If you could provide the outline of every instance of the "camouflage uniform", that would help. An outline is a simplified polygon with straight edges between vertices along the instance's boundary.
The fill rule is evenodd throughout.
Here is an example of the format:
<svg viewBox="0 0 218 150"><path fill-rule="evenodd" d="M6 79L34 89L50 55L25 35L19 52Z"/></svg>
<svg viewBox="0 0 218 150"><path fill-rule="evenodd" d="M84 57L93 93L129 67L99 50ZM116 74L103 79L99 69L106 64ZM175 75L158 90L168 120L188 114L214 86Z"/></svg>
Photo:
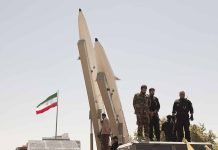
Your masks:
<svg viewBox="0 0 218 150"><path fill-rule="evenodd" d="M147 138L149 137L149 121L150 123L149 117L149 113L150 101L147 95L142 93L137 93L139 94L135 94L133 101L133 106L135 110L135 112L137 119L138 130L137 134L138 132L138 137L141 138L143 137L143 128L144 130L144 137Z"/></svg>

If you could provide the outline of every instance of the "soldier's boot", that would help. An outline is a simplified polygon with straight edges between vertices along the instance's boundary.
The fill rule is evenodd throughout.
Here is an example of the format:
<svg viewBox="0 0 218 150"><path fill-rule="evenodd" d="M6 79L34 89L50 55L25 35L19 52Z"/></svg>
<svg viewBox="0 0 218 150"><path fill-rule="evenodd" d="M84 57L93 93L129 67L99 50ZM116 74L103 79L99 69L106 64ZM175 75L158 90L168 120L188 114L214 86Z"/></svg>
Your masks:
<svg viewBox="0 0 218 150"><path fill-rule="evenodd" d="M142 136L138 136L137 139L137 141L141 143L143 141L143 137Z"/></svg>
<svg viewBox="0 0 218 150"><path fill-rule="evenodd" d="M143 143L147 143L151 140L150 139L149 137L143 137L142 143L143 141Z"/></svg>
<svg viewBox="0 0 218 150"><path fill-rule="evenodd" d="M146 142L149 142L150 140L149 135L148 134L144 134L143 140Z"/></svg>

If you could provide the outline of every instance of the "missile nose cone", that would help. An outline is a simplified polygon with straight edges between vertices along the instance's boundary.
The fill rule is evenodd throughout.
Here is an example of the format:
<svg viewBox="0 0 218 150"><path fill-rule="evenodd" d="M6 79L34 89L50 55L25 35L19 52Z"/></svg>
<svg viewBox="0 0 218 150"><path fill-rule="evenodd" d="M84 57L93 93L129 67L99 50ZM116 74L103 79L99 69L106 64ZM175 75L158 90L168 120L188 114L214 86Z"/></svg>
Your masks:
<svg viewBox="0 0 218 150"><path fill-rule="evenodd" d="M79 12L83 11L81 10L83 9L79 8Z"/></svg>
<svg viewBox="0 0 218 150"><path fill-rule="evenodd" d="M98 42L98 38L95 38L95 42Z"/></svg>

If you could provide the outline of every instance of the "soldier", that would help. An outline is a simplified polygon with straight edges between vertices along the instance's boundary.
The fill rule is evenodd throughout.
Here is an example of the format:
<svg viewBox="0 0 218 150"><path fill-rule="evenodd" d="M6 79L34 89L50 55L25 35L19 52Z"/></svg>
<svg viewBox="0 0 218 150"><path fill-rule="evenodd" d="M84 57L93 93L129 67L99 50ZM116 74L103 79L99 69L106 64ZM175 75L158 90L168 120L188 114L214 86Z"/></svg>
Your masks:
<svg viewBox="0 0 218 150"><path fill-rule="evenodd" d="M173 125L172 116L170 115L167 116L167 121L165 121L162 125L162 131L164 131L166 141L173 141L173 128L174 126Z"/></svg>
<svg viewBox="0 0 218 150"><path fill-rule="evenodd" d="M105 113L102 113L102 119L101 123L102 127L101 132L102 148L102 150L109 150L109 138L111 133L110 122L109 124L109 119L107 118Z"/></svg>
<svg viewBox="0 0 218 150"><path fill-rule="evenodd" d="M139 141L141 141L143 138L143 128L144 130L144 139L147 141L149 141L149 108L150 104L148 96L146 95L147 87L146 85L142 85L141 88L141 92L136 94L135 95L133 101L133 105L137 119L138 130L137 132Z"/></svg>
<svg viewBox="0 0 218 150"><path fill-rule="evenodd" d="M184 137L183 129L184 127L185 135L186 140L190 142L191 140L189 127L190 125L189 118L192 122L193 120L193 109L191 101L186 98L185 97L185 92L183 91L182 90L179 94L180 98L174 102L173 109L172 113L174 117L176 114L177 122L177 127L178 141L180 142L182 141ZM189 117L190 114L190 119Z"/></svg>
<svg viewBox="0 0 218 150"><path fill-rule="evenodd" d="M153 140L154 135L153 133L153 129L154 129L157 142L158 141L160 141L160 128L159 119L160 121L158 113L160 108L160 104L158 98L154 96L155 92L155 89L154 88L150 88L149 91L149 97L151 104L149 109L150 111L150 118L149 133L149 137L152 142Z"/></svg>

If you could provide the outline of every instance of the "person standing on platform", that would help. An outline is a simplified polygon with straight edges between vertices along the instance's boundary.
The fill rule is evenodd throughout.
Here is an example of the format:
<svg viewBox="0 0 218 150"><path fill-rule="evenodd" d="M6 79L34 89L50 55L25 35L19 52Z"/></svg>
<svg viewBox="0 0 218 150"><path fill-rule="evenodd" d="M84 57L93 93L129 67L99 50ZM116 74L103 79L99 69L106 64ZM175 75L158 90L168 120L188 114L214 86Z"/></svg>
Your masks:
<svg viewBox="0 0 218 150"><path fill-rule="evenodd" d="M167 121L165 121L162 125L162 130L164 133L166 142L167 141L173 141L173 130L174 124L173 126L172 116L171 115L167 115Z"/></svg>
<svg viewBox="0 0 218 150"><path fill-rule="evenodd" d="M158 113L160 108L160 104L158 98L154 96L155 94L155 90L154 88L150 88L149 91L149 97L151 104L149 110L150 108L150 118L149 133L149 137L152 142L154 139L153 140L154 136L154 132L155 134L156 140L159 141L160 141L160 132L159 115Z"/></svg>
<svg viewBox="0 0 218 150"><path fill-rule="evenodd" d="M105 113L102 113L102 120L101 124L102 124L101 134L102 146L102 150L109 150L109 140L111 133L111 129L109 119L107 118Z"/></svg>
<svg viewBox="0 0 218 150"><path fill-rule="evenodd" d="M176 116L177 124L176 122L177 126L178 141L181 143L184 137L184 135L183 128L185 132L185 136L186 140L190 142L191 140L189 126L190 126L190 122L189 120L193 121L193 112L194 114L193 107L191 101L186 98L185 97L185 92L183 91L182 90L179 94L180 98L174 102L172 114L174 116Z"/></svg>
<svg viewBox="0 0 218 150"><path fill-rule="evenodd" d="M140 142L143 138L145 141L149 141L149 112L150 102L148 96L147 94L146 96L147 86L142 84L140 93L135 94L133 100L133 105L135 112L137 120L138 129L137 132L138 139ZM143 129L144 131L144 137L143 134Z"/></svg>

